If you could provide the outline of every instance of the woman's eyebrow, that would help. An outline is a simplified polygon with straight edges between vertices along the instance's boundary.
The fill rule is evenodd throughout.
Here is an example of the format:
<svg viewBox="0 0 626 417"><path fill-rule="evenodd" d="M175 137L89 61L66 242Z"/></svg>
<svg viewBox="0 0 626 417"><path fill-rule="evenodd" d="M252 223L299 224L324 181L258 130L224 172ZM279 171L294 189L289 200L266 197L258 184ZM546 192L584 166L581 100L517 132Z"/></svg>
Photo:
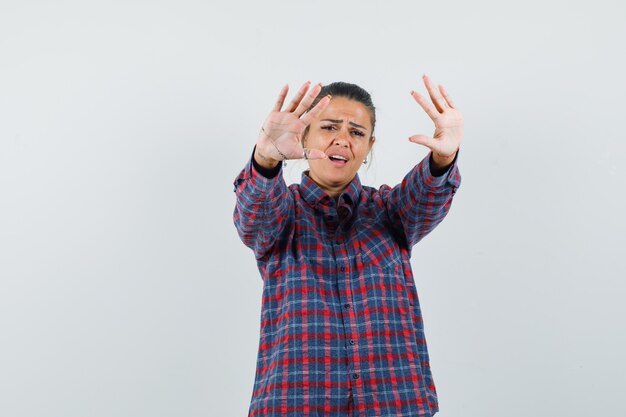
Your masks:
<svg viewBox="0 0 626 417"><path fill-rule="evenodd" d="M338 124L343 123L343 120L339 119L323 119L320 121L327 121L332 123L336 123ZM360 129L369 130L363 126L360 125L353 122L349 122L349 124L355 127L362 128Z"/></svg>

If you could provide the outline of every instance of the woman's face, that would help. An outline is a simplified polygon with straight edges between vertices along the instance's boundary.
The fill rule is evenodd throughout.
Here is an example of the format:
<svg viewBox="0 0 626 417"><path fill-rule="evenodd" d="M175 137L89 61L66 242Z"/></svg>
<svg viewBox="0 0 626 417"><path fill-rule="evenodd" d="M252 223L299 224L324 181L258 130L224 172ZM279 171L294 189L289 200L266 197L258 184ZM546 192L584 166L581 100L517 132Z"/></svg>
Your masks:
<svg viewBox="0 0 626 417"><path fill-rule="evenodd" d="M309 176L322 188L331 194L336 194L345 188L355 176L358 170L362 165L375 140L372 134L371 118L370 113L366 106L359 102L342 97L336 97L331 100L329 104L319 116L310 125L309 130L303 142L305 148L318 149L326 153L329 159L309 160L310 171Z"/></svg>

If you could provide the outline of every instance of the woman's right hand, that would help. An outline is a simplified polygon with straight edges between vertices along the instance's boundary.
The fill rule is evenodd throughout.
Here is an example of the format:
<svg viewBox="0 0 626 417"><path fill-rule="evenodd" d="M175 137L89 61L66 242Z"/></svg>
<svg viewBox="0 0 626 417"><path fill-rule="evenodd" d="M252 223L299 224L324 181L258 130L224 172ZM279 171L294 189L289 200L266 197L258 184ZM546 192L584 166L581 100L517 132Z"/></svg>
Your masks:
<svg viewBox="0 0 626 417"><path fill-rule="evenodd" d="M330 96L323 97L309 112L305 112L311 105L321 90L321 85L317 84L310 89L310 82L306 82L301 88L285 110L281 110L288 92L288 84L282 88L272 111L266 119L257 140L255 153L254 157L259 164L266 168L274 168L280 160L291 159L324 159L328 156L320 150L312 149L306 149L302 147L302 136L307 126L323 111L330 101Z"/></svg>

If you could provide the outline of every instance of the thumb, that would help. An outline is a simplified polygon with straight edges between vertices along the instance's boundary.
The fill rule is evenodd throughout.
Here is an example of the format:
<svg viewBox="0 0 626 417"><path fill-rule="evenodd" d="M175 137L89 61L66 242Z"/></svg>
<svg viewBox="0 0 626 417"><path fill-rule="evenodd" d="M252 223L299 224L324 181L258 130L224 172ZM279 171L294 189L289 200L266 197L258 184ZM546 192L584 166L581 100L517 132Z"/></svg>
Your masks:
<svg viewBox="0 0 626 417"><path fill-rule="evenodd" d="M410 137L409 136L409 141L422 145L426 146L432 150L436 150L438 143L435 139L429 136L423 135L419 134L421 135L414 135Z"/></svg>
<svg viewBox="0 0 626 417"><path fill-rule="evenodd" d="M326 154L323 151L316 149L303 148L304 151L307 156L305 159L326 159L328 158Z"/></svg>

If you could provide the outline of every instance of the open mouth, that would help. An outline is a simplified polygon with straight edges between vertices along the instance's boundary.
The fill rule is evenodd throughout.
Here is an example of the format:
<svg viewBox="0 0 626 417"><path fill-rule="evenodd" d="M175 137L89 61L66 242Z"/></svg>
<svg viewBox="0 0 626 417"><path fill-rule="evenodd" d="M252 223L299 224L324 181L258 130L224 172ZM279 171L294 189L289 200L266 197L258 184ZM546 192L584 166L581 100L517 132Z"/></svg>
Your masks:
<svg viewBox="0 0 626 417"><path fill-rule="evenodd" d="M347 164L348 160L344 157L340 155L329 155L329 159L333 165L340 166Z"/></svg>

